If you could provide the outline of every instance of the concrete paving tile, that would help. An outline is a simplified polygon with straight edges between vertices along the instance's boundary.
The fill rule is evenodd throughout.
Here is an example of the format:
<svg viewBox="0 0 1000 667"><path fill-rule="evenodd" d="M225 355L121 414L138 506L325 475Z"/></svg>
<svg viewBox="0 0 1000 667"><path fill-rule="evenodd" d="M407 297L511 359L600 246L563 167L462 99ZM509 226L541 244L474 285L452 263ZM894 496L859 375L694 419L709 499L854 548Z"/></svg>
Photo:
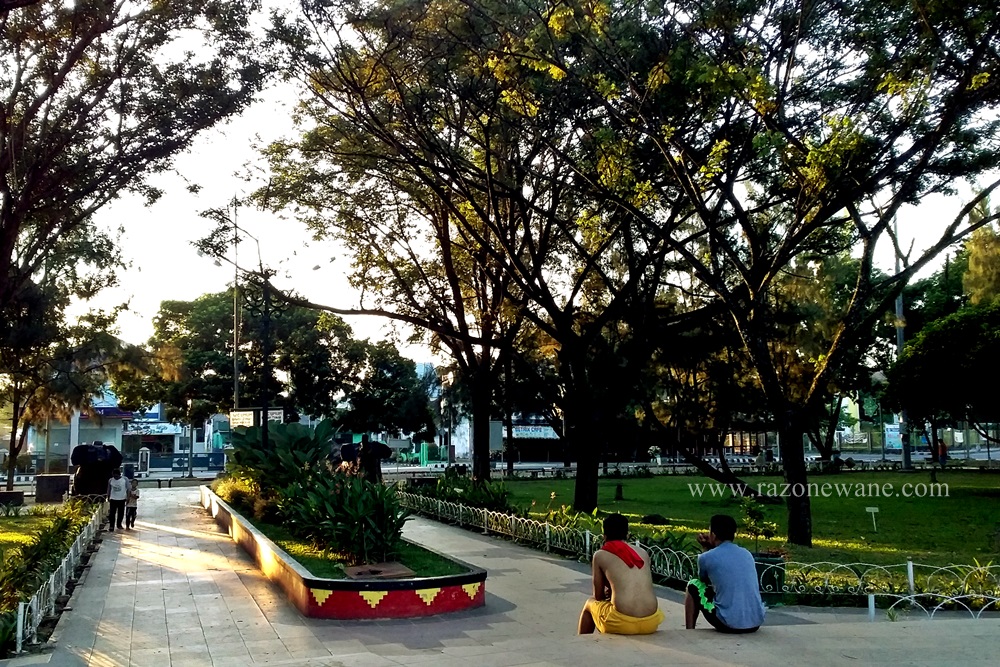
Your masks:
<svg viewBox="0 0 1000 667"><path fill-rule="evenodd" d="M341 630L333 634L339 638L329 640L325 639L320 639L321 643L334 655L345 655L349 654L362 653L366 651L365 645L360 640L343 638L344 632Z"/></svg>
<svg viewBox="0 0 1000 667"><path fill-rule="evenodd" d="M299 660L309 658L329 657L332 655L330 651L321 646L317 647L301 649L289 649L289 653L292 659L296 659Z"/></svg>
<svg viewBox="0 0 1000 667"><path fill-rule="evenodd" d="M388 659L384 657L369 653L356 653L351 654L335 656L338 661L345 667L393 667L401 663Z"/></svg>
<svg viewBox="0 0 1000 667"><path fill-rule="evenodd" d="M245 644L241 639L236 641L213 641L208 644L210 654L217 655L222 657L238 653L246 652L247 648Z"/></svg>

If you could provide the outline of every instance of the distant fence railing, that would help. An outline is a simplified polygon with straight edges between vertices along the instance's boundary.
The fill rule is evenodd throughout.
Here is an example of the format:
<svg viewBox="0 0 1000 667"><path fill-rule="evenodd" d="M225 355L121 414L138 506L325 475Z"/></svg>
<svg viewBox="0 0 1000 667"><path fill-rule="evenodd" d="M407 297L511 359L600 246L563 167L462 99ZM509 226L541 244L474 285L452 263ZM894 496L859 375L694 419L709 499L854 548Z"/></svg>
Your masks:
<svg viewBox="0 0 1000 667"><path fill-rule="evenodd" d="M942 610L966 611L976 619L988 612L1000 612L1000 564L934 566L908 562L892 565L857 563L844 564L831 562L805 563L774 558L758 563L758 576L762 594L772 602L785 599L812 605L824 598L857 607L867 602L870 620L875 620L875 610L880 607L888 613L922 611L930 618ZM495 534L550 551L556 551L589 561L592 555L603 543L603 537L586 529L555 525L537 520L399 491L401 505L416 513L439 520L480 529L486 534ZM698 575L697 554L640 543L650 555L652 573L667 582L684 583Z"/></svg>
<svg viewBox="0 0 1000 667"><path fill-rule="evenodd" d="M15 633L15 653L21 653L25 644L35 643L39 626L46 618L54 615L57 597L67 593L67 584L73 577L76 567L80 564L82 555L87 547L95 538L101 525L104 508L103 504L98 507L89 521L74 541L65 557L49 577L28 600L19 602L17 613ZM99 498L103 502L103 495Z"/></svg>

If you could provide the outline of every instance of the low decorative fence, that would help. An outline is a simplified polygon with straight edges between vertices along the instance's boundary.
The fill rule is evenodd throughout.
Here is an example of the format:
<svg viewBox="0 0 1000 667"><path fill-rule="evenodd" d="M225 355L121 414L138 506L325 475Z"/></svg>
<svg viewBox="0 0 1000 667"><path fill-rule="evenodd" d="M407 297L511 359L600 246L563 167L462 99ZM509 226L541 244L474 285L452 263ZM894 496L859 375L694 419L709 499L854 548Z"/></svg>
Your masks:
<svg viewBox="0 0 1000 667"><path fill-rule="evenodd" d="M800 604L826 603L835 606L868 606L869 618L875 621L875 610L881 608L891 617L901 613L922 612L932 618L940 610L966 611L974 618L979 618L985 613L1000 612L1000 564L933 566L908 562L892 565L857 563L844 564L831 562L806 563L770 558L760 560L757 566L762 595L771 603L784 601ZM438 520L481 529L484 534L496 534L549 551L556 551L589 561L592 555L603 543L603 537L586 529L563 526L399 491L400 503L409 510ZM638 543L650 554L652 572L662 580L678 586L697 576L697 554Z"/></svg>
<svg viewBox="0 0 1000 667"><path fill-rule="evenodd" d="M103 519L103 505L99 505L91 518L74 541L65 557L49 577L28 600L19 602L18 606L15 633L15 653L21 653L25 644L35 643L39 626L47 617L54 616L57 598L67 593L67 584L73 577L76 567L80 564L82 555L87 547L95 539Z"/></svg>

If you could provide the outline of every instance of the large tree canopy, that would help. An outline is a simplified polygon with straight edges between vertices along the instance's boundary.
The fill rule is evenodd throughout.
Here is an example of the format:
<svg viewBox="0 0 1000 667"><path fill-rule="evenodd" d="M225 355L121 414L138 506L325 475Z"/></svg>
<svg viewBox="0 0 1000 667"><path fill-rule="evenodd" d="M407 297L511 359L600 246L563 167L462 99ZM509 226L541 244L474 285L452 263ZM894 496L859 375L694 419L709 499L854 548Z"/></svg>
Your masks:
<svg viewBox="0 0 1000 667"><path fill-rule="evenodd" d="M958 312L930 323L905 347L904 352L889 373L889 396L896 406L907 409L918 420L946 421L951 423L968 422L983 434L986 430L986 424L1000 421L1000 394L995 383L988 380L1000 371L1000 300L964 308Z"/></svg>
<svg viewBox="0 0 1000 667"><path fill-rule="evenodd" d="M1000 165L997 117L1000 19L995 3L979 0L956 10L948 3L855 1L827 3L702 0L655 5L635 0L413 0L358 3L302 1L308 22L278 28L323 115L302 150L320 152L330 163L324 174L298 174L308 197L323 191L325 176L365 185L372 177L368 171L338 167L340 154L355 145L423 185L482 270L507 276L507 298L556 345L570 440L578 452L576 508L589 511L596 503L596 458L607 432L602 413L620 409L596 399L594 370L612 347L629 342L625 374L635 378L658 348L642 342L641 329L659 325L667 348L715 318L731 332L728 344L763 398L763 411L779 428L786 479L805 488L803 435L837 386L849 384L887 306L914 272L993 215L969 224L966 209L922 227L937 239L917 257L898 247L892 224L903 206L951 189L955 179L984 173ZM806 309L787 308L784 274L817 259L846 253L856 260L843 266L824 330L802 331L814 323ZM812 541L809 498L789 497L789 539L806 545ZM873 269L877 245L896 244L904 268L884 276ZM344 128L353 124L366 139L346 144Z"/></svg>
<svg viewBox="0 0 1000 667"><path fill-rule="evenodd" d="M74 2L45 0L0 14L0 327L11 321L7 309L40 273L61 267L71 270L72 261L59 261L69 238L93 238L92 215L126 189L141 192L151 199L159 194L145 182L146 175L169 168L171 157L189 146L197 134L245 108L261 85L265 70L258 58L259 42L247 28L256 0Z"/></svg>

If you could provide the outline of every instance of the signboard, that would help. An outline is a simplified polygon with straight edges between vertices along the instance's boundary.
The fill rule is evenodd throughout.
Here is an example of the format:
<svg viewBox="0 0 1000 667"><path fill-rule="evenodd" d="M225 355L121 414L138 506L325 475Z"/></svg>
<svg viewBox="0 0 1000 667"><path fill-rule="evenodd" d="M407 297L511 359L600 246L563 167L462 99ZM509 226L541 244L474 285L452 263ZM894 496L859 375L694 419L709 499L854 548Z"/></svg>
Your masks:
<svg viewBox="0 0 1000 667"><path fill-rule="evenodd" d="M559 439L559 436L551 426L543 425L513 425L513 435L514 439L523 439L527 438L540 439Z"/></svg>
<svg viewBox="0 0 1000 667"><path fill-rule="evenodd" d="M281 423L283 423L284 419L284 410L280 408L276 409L269 409L267 414L269 422L274 421Z"/></svg>
<svg viewBox="0 0 1000 667"><path fill-rule="evenodd" d="M230 428L235 428L239 426L250 427L254 426L254 410L240 410L238 411L233 411L229 414Z"/></svg>
<svg viewBox="0 0 1000 667"><path fill-rule="evenodd" d="M899 424L886 424L884 428L885 437L884 441L886 450L901 450L902 444L899 429Z"/></svg>

